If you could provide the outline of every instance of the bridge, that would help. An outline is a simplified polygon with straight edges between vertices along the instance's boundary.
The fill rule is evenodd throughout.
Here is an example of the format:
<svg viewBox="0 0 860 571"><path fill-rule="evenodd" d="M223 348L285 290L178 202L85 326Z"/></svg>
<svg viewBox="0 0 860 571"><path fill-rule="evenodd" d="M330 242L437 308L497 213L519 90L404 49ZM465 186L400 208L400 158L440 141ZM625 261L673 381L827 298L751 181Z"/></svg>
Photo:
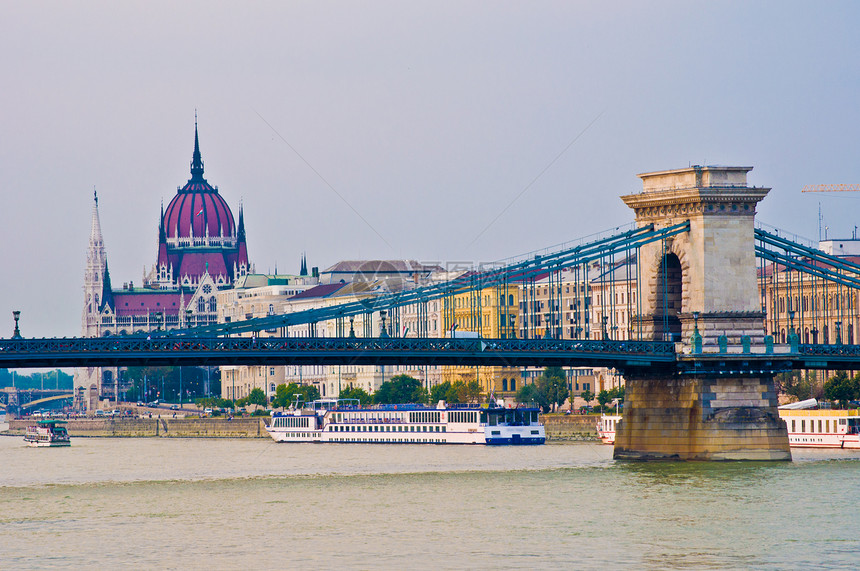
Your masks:
<svg viewBox="0 0 860 571"><path fill-rule="evenodd" d="M8 387L4 389L0 389L0 394L4 395L6 402L0 402L0 410L16 410L37 408L45 404L61 401L73 398L74 393L70 391L47 389L19 389L12 387Z"/></svg>
<svg viewBox="0 0 860 571"><path fill-rule="evenodd" d="M0 339L0 367L9 368L152 366L285 365L369 365L546 367L610 367L626 373L657 370L678 375L700 374L705 371L715 373L776 373L799 369L860 369L860 345L776 345L769 350L726 346L724 351L693 353L685 343L647 341L511 339L380 338L260 337L160 337L149 339L138 336L100 338Z"/></svg>
<svg viewBox="0 0 860 571"><path fill-rule="evenodd" d="M756 206L771 189L747 186L746 175L752 167L692 167L641 175L643 192L621 197L635 212L636 226L501 263L472 269L449 281L376 294L356 302L193 328L90 339L13 339L0 341L0 367L177 365L408 365L612 367L624 373L628 389L625 416L616 440L615 457L634 459L790 459L786 428L778 419L773 375L797 369L860 369L860 345L853 344L853 325L844 344L840 326L849 323L860 283L860 265L785 236L784 232L754 224ZM399 327L390 327L401 308L441 300L448 324L454 314L453 295L516 287L523 291L521 334L509 327L503 339L431 339L424 330L415 337L397 337ZM597 261L613 270L600 275L602 323L575 322L569 334L562 333L561 272L572 271L590 280L589 266ZM382 314L379 335L355 335L354 318ZM535 284L541 280L559 291L544 313L536 308ZM337 337L315 336L316 324L336 322ZM295 326L306 326L311 336L288 335ZM543 335L533 326L545 316ZM627 289L628 296L617 296L619 284ZM626 311L629 323L616 317Z"/></svg>

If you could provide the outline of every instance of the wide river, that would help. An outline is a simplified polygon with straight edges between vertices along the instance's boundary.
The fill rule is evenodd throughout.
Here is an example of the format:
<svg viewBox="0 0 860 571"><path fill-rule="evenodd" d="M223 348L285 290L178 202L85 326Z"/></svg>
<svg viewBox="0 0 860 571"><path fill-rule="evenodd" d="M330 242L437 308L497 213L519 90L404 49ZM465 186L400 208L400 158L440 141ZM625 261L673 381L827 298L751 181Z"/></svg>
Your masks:
<svg viewBox="0 0 860 571"><path fill-rule="evenodd" d="M420 445L364 445L276 444L267 440L74 438L70 449L27 449L20 437L1 437L0 442L0 568L282 569L467 569L610 569L620 567L663 569L734 568L858 568L860 560L860 452L795 450L793 463L614 463L611 447L598 444L550 444L538 447L476 447Z"/></svg>

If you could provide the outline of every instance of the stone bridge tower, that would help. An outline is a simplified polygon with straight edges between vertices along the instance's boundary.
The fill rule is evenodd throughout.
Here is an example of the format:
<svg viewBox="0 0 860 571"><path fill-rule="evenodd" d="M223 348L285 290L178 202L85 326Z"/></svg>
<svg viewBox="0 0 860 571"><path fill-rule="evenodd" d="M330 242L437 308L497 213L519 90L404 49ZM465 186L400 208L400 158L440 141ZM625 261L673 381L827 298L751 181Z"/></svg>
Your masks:
<svg viewBox="0 0 860 571"><path fill-rule="evenodd" d="M754 235L755 208L771 189L749 187L746 178L752 167L693 166L689 168L641 174L643 192L621 197L634 210L638 227L653 224L658 228L689 221L690 231L641 247L639 255L639 281L642 298L641 325L647 339L689 343L696 327L702 337L702 352L713 356L723 350L764 345L764 318L757 286ZM744 371L743 367L722 366L717 362L695 374L672 373L628 375L624 418L616 438L615 457L634 459L717 459L790 460L786 425L779 419L772 373ZM696 354L684 357L695 360Z"/></svg>

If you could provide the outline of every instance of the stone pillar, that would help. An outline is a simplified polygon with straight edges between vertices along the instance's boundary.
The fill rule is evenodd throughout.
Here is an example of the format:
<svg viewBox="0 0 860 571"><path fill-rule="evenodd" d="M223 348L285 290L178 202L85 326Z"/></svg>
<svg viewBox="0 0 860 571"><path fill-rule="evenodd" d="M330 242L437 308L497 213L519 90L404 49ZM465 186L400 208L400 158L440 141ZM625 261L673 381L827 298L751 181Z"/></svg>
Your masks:
<svg viewBox="0 0 860 571"><path fill-rule="evenodd" d="M764 342L764 319L757 285L754 239L754 220L756 204L766 196L770 189L747 186L746 175L753 167L719 167L695 166L689 168L641 174L644 192L621 197L635 212L637 225L661 228L689 221L690 231L639 248L639 285L642 296L643 315L639 317L649 338L670 341L668 333L663 331L663 317L666 313L675 324L671 341L688 341L693 329L692 313L697 312L705 350L716 347L718 338L725 334L731 343L739 343L743 335L751 336L754 344ZM672 262L663 270L664 258Z"/></svg>
<svg viewBox="0 0 860 571"><path fill-rule="evenodd" d="M668 376L626 377L624 416L616 435L614 458L634 460L753 460L767 461L791 459L786 425L778 416L777 399L772 376L757 377L688 377Z"/></svg>
<svg viewBox="0 0 860 571"><path fill-rule="evenodd" d="M746 175L753 167L698 167L642 174L643 193L621 197L635 211L637 225L661 228L689 221L689 231L639 249L639 285L644 313L639 318L650 339L680 341L689 345L696 313L702 341L702 360L719 352L718 339L723 336L741 352L742 337L749 336L753 345L764 345L764 317L757 285L754 234L755 206L771 189L747 186ZM626 375L625 415L616 436L615 458L641 460L664 459L697 460L791 460L786 425L779 419L772 375L766 373L725 375L711 364L706 373L678 374Z"/></svg>

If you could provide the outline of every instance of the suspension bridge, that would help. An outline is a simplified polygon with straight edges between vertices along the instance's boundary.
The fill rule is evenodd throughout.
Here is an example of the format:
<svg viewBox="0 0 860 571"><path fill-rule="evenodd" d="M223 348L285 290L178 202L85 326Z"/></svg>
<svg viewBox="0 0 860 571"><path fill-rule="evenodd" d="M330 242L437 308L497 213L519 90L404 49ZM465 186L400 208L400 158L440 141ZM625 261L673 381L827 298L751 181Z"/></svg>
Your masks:
<svg viewBox="0 0 860 571"><path fill-rule="evenodd" d="M448 281L378 293L354 302L207 326L92 339L13 339L0 341L0 367L171 365L319 365L606 366L624 372L627 384L626 418L619 431L615 453L617 458L790 459L786 429L778 421L773 375L797 369L860 369L860 346L853 344L860 266L853 260L832 255L754 223L756 205L770 189L747 186L746 175L752 167L694 167L641 175L644 191L621 198L636 212L636 227L495 265L473 268ZM451 339L432 337L421 327L410 337L399 337L399 310L440 301L446 324L454 322L454 295L473 295L464 329L479 330L483 314L480 292L495 288L503 300L514 287L521 291L517 323L511 316L511 307L498 306L501 339ZM352 326L355 317L382 314L380 336L358 335ZM565 297L561 290L565 271L593 288ZM315 336L316 325L334 321L337 337ZM602 293L597 323L589 310L595 290ZM548 303L541 307L535 294L539 284L549 287ZM299 325L311 335L289 335ZM594 263L604 268L594 277Z"/></svg>

